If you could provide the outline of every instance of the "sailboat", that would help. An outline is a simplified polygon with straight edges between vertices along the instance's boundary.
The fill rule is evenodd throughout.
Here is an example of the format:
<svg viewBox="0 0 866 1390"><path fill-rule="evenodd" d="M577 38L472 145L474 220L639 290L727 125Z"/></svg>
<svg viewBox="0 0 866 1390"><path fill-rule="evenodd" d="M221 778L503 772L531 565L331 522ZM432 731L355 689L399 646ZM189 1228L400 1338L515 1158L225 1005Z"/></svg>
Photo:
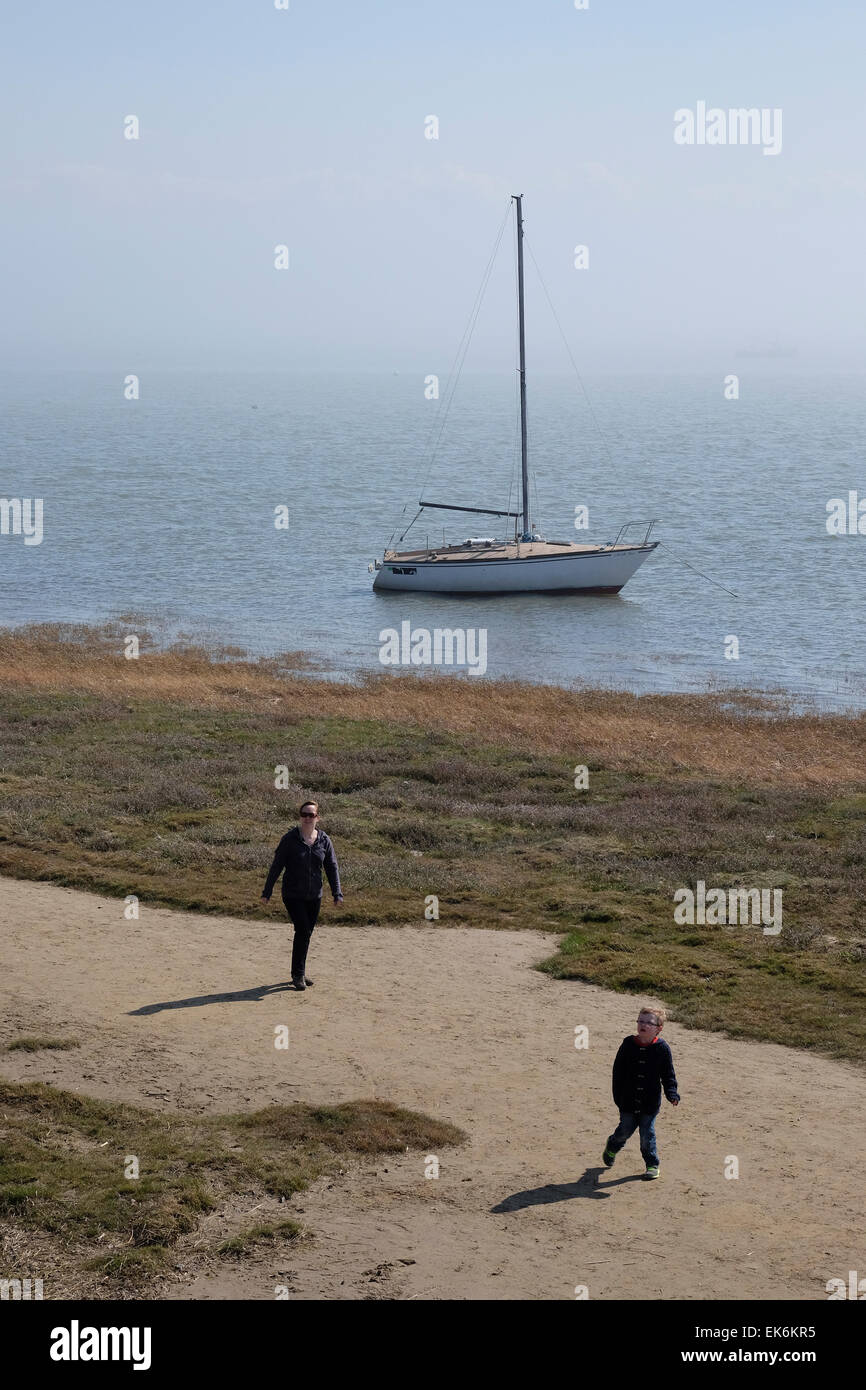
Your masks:
<svg viewBox="0 0 866 1390"><path fill-rule="evenodd" d="M625 523L613 541L602 545L545 540L531 523L528 479L523 256L523 195L512 195L516 213L518 302L521 469L519 509L515 511L419 500L419 513L428 510L472 513L514 520L514 534L508 538L470 537L459 543L405 550L385 549L383 559L370 566L375 570L374 589L450 593L476 593L493 594L519 592L617 594L659 543L649 539L655 521ZM633 544L624 539L626 532L637 526L645 528L642 538Z"/></svg>

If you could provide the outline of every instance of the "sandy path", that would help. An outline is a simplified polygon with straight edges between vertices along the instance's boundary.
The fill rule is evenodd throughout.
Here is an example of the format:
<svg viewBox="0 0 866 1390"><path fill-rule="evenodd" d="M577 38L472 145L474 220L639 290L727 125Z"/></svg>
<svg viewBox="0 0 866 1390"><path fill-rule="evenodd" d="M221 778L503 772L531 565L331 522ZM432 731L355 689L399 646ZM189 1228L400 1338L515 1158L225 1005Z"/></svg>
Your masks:
<svg viewBox="0 0 866 1390"><path fill-rule="evenodd" d="M645 1001L539 975L530 966L555 948L553 938L532 932L488 932L429 925L386 929L317 927L308 964L316 986L303 994L276 988L289 978L289 931L276 905L271 924L142 908L139 922L125 922L119 901L4 877L0 882L0 988L4 997L2 1041L24 1032L73 1032L84 1045L70 1052L4 1053L0 1067L6 1077L39 1079L97 1096L198 1111L256 1108L272 1102L384 1098L456 1123L470 1134L469 1145L441 1153L439 1179L425 1179L422 1155L363 1162L335 1181L323 1179L293 1203L317 1237L282 1256L269 1252L161 1287L161 1296L274 1298L275 1283L286 1283L293 1297L569 1299L581 1283L592 1297L826 1299L825 1281L865 1268L861 1163L866 1077L852 1066L781 1048L667 1026L684 1101L676 1111L665 1103L658 1127L663 1178L646 1184L635 1135L609 1174L600 1167L600 1150L616 1119L609 1093L614 1051ZM278 1023L291 1029L288 1054L272 1046ZM590 1047L574 1049L574 1028L588 1025ZM726 1156L739 1158L740 1178L724 1178Z"/></svg>

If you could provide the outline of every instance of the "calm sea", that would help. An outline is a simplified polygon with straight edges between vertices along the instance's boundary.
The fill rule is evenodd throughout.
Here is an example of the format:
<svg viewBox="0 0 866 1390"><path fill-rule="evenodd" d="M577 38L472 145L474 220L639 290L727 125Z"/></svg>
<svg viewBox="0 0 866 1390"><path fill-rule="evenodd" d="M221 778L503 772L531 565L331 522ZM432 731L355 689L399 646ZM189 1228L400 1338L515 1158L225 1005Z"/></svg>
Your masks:
<svg viewBox="0 0 866 1390"><path fill-rule="evenodd" d="M489 675L670 692L730 684L777 688L832 708L866 706L866 535L830 536L826 502L857 489L866 498L864 377L811 374L743 360L738 401L724 400L722 376L611 376L586 379L589 407L573 376L532 375L527 398L535 522L550 539L611 540L622 522L656 516L656 534L670 549L657 549L618 597L532 596L458 598L373 594L369 567L402 518L411 518L427 471L428 441L442 421L444 400L426 400L422 374L142 373L139 401L124 400L122 376L105 373L5 373L0 380L1 496L44 498L43 543L27 547L20 536L0 535L0 624L98 621L134 611L153 620L168 638L180 634L239 645L255 653L307 649L335 676L379 666L380 631L409 619L414 627L486 628ZM482 506L506 505L518 458L514 378L475 374L463 377L425 488L428 499ZM489 517L451 517L448 539L492 533ZM428 514L408 536L442 540L442 514ZM574 530L576 506L589 507L589 530ZM274 508L288 507L288 528L274 528Z"/></svg>

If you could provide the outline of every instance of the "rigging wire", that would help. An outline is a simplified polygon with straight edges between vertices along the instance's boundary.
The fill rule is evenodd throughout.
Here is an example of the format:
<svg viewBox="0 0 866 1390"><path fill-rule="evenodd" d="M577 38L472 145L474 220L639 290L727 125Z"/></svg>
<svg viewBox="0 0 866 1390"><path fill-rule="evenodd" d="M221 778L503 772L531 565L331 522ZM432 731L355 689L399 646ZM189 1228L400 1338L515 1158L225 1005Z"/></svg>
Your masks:
<svg viewBox="0 0 866 1390"><path fill-rule="evenodd" d="M510 201L503 217L480 283L467 324L460 341L447 379L443 403L432 425L425 452L432 447L422 489L422 497L444 431L480 311L510 211Z"/></svg>
<svg viewBox="0 0 866 1390"><path fill-rule="evenodd" d="M431 451L419 499L423 498L438 448L442 437L471 340L505 227L510 211L510 201L503 216L493 248L484 271L480 285L475 297L468 321L460 340L448 375L441 405L434 418L422 455L422 459ZM422 507L399 537L401 542L422 513ZM399 514L390 538L389 544L408 508L408 502Z"/></svg>
<svg viewBox="0 0 866 1390"><path fill-rule="evenodd" d="M404 539L411 527L422 513L423 508L419 508L412 520L403 532L398 539L398 545ZM405 514L406 507L403 510ZM392 531L392 539L394 533Z"/></svg>
<svg viewBox="0 0 866 1390"><path fill-rule="evenodd" d="M432 423L422 457L430 454L419 499L423 497L448 418L465 361L508 218L511 209L509 200L470 312L469 318L460 340L447 378L441 405ZM422 507L399 537L401 542L422 513ZM406 503L399 517L405 516L408 507ZM392 533L392 538L399 524L399 520Z"/></svg>
<svg viewBox="0 0 866 1390"><path fill-rule="evenodd" d="M596 431L606 453L612 468L616 471L612 456L605 437L600 427L590 398L587 392L564 331L548 291L539 266L524 232L524 242L528 250L549 306L563 341L565 348L590 412Z"/></svg>
<svg viewBox="0 0 866 1390"><path fill-rule="evenodd" d="M558 328L591 415L595 429L606 453L611 468L620 476L614 462L605 437L599 425L590 399L579 371L535 256L524 233L524 241L528 250L552 314ZM736 593L690 564L679 556L665 543L659 542L670 556L709 582L736 598L740 598Z"/></svg>
<svg viewBox="0 0 866 1390"><path fill-rule="evenodd" d="M519 441L520 419L519 388L519 379L516 374L514 379L515 401L514 430L512 442L507 511L511 512L512 498L518 486L517 482L520 466L520 445ZM514 521L515 540L517 535L518 525L518 520L515 516Z"/></svg>
<svg viewBox="0 0 866 1390"><path fill-rule="evenodd" d="M672 558L699 575L709 582L739 600L739 595L711 577L705 574L680 556L675 552L664 542L658 542L659 546L663 548L670 554Z"/></svg>

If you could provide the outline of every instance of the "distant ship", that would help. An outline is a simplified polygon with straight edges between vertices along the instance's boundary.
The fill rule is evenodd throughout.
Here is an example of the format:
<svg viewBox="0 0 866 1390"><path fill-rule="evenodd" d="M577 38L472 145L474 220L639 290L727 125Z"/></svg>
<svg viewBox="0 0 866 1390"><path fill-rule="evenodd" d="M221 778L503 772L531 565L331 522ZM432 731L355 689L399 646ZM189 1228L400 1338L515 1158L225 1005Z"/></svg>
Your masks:
<svg viewBox="0 0 866 1390"><path fill-rule="evenodd" d="M548 541L537 533L530 519L527 454L522 195L512 195L516 211L521 457L519 511L463 506L419 500L419 512L430 509L515 519L514 534L511 538L471 537L460 543L401 551L386 549L382 560L374 562L374 589L455 593L501 593L522 592L616 594L659 543L649 539L654 522L630 522L621 527L614 541L601 545ZM639 543L627 543L621 539L633 525L646 528Z"/></svg>

